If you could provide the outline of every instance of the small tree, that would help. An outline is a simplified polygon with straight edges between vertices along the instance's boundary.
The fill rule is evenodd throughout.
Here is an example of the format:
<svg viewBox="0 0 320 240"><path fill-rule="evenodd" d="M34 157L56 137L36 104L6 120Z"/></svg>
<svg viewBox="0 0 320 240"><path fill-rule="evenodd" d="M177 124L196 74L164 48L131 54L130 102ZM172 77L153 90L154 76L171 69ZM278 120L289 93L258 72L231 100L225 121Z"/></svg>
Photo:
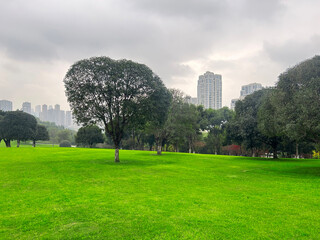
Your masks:
<svg viewBox="0 0 320 240"><path fill-rule="evenodd" d="M24 141L32 139L35 133L37 124L35 117L27 113L25 113L21 111L14 111L10 112L7 112L1 122L2 136L5 140L8 148L9 146L10 148L10 140L17 140L17 147L21 146L20 145L20 141Z"/></svg>
<svg viewBox="0 0 320 240"><path fill-rule="evenodd" d="M151 96L156 94L157 92L165 87L160 78L153 73L146 65L140 64L127 60L114 60L107 57L93 57L93 58L82 60L73 64L67 73L64 79L67 97L74 115L78 123L103 125L106 133L112 138L115 148L115 162L119 162L119 149L125 130L128 124L139 119L140 124L150 120L153 110L154 100Z"/></svg>
<svg viewBox="0 0 320 240"><path fill-rule="evenodd" d="M75 139L77 144L92 147L98 143L103 143L104 141L104 139L100 128L94 125L88 125L90 126L82 127L80 128L77 133Z"/></svg>
<svg viewBox="0 0 320 240"><path fill-rule="evenodd" d="M37 146L36 145L36 141L43 140L41 141L45 141L49 140L49 135L48 131L46 127L42 125L37 125L36 128L36 130L34 135L32 139L33 141L33 147Z"/></svg>

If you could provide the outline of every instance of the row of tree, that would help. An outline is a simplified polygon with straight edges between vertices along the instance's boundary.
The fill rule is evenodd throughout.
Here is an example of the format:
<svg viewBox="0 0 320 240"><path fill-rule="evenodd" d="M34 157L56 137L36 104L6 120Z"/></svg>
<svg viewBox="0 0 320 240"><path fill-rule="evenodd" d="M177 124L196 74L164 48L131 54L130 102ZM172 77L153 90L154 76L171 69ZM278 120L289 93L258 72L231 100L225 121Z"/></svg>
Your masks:
<svg viewBox="0 0 320 240"><path fill-rule="evenodd" d="M47 130L45 126L38 124L36 119L32 115L25 113L21 111L16 111L4 112L0 111L0 143L3 139L7 147L11 147L11 141L16 139L17 143L17 147L19 147L21 141L32 140L34 148L36 145L36 141L41 140L49 140L49 135Z"/></svg>
<svg viewBox="0 0 320 240"><path fill-rule="evenodd" d="M262 90L255 93L236 103L235 113L227 108L217 110L206 110L201 106L195 106L186 102L182 93L176 90L167 90L161 80L147 66L126 60L115 60L105 57L98 57L82 60L71 66L64 80L67 97L77 121L87 127L80 129L76 139L78 144L92 146L97 140L88 141L91 132L95 131L97 135L101 134L98 128L103 128L108 141L113 143L115 148L115 162L119 161L119 148L143 149L147 144L151 150L156 145L157 153L161 154L162 148L172 151L218 153L235 151L239 154L254 154L271 151L276 159L278 151L290 153L293 143L297 150L303 146L308 152L312 148L319 146L319 121L320 61L318 56L288 70L279 76L279 81L276 87ZM98 136L98 141L102 141L102 136Z"/></svg>
<svg viewBox="0 0 320 240"><path fill-rule="evenodd" d="M243 144L246 148L251 149L252 155L262 149L271 148L273 153L273 157L277 159L277 154L279 150L284 153L291 153L294 145L296 158L300 155L298 150L309 153L315 148L318 153L320 149L320 56L316 56L289 69L280 75L276 87L262 90L248 96L242 101L237 101L235 109L235 117L229 125L229 133L232 140L238 143Z"/></svg>

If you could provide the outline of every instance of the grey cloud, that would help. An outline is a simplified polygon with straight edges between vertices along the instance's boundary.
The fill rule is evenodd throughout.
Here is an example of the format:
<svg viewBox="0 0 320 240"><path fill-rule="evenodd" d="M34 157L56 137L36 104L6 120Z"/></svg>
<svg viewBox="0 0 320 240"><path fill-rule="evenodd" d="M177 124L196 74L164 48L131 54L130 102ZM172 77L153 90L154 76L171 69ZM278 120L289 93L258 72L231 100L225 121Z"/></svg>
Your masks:
<svg viewBox="0 0 320 240"><path fill-rule="evenodd" d="M79 0L27 0L0 0L0 55L9 59L12 65L22 65L26 62L40 71L51 71L58 81L62 80L64 72L60 70L47 69L48 65L60 62L70 65L77 60L88 57L105 55L115 59L126 58L146 64L160 76L168 86L173 85L177 86L192 81L196 82L196 76L206 70L227 72L232 80L236 74L231 75L232 71L239 73L248 72L241 79L250 79L250 72L255 73L258 61L245 65L250 59L244 58L243 62L230 60L233 54L242 53L243 49L250 51L262 45L262 40L270 38L270 29L275 28L274 34L280 31L275 24L281 20L289 5L281 1L229 0L225 1L209 0L178 0L174 1L164 0L160 1L140 0L105 0L101 1ZM282 64L292 58L290 50L285 50L287 46L277 45L271 39L264 44L264 49L270 61ZM15 73L7 69L10 73L8 79L12 80L31 73ZM190 61L203 63L202 69L195 69L191 66L183 64ZM209 63L210 56L215 54L221 56ZM41 81L52 84L43 77ZM313 40L315 49L318 41ZM0 78L6 74L0 72Z"/></svg>
<svg viewBox="0 0 320 240"><path fill-rule="evenodd" d="M315 35L310 38L303 41L296 39L291 39L283 43L279 44L274 44L267 42L264 43L264 49L272 61L278 62L280 64L285 67L289 67L294 65L301 61L306 60L304 59L312 57L315 55L320 55L320 35Z"/></svg>

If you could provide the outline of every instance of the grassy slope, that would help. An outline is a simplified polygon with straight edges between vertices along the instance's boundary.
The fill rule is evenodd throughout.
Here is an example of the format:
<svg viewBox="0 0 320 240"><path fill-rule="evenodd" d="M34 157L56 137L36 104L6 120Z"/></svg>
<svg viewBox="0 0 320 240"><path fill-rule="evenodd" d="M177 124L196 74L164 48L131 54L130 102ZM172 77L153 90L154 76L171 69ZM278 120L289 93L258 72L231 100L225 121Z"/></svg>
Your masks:
<svg viewBox="0 0 320 240"><path fill-rule="evenodd" d="M131 151L121 151L120 156L122 163L118 164L113 163L113 150L95 149L27 148L13 149L0 148L0 239L79 239L83 238L102 239L318 239L320 235L320 193L319 189L320 179L319 160L286 160L276 161L238 157L166 153L160 157L151 152Z"/></svg>

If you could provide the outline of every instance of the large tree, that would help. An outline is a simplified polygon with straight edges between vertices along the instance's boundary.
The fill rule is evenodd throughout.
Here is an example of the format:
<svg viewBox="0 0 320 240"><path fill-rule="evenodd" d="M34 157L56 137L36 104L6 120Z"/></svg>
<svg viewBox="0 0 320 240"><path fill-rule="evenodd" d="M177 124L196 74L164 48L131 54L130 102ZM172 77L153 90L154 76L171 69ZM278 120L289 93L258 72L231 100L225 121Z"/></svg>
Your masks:
<svg viewBox="0 0 320 240"><path fill-rule="evenodd" d="M234 140L241 140L246 149L251 150L251 155L254 156L256 151L262 144L261 140L262 138L261 133L258 128L258 116L257 118L259 108L261 104L263 94L263 90L259 90L247 96L242 100L237 102L235 108L235 118L233 123L234 127L230 129L234 129L237 133L231 134L237 138Z"/></svg>
<svg viewBox="0 0 320 240"><path fill-rule="evenodd" d="M168 118L169 110L172 100L172 93L167 89L162 87L151 96L153 104L152 107L153 108L151 118L147 125L147 130L148 132L153 134L157 147L157 155L161 155L162 151L162 144L164 139L167 138L168 134L168 130L166 126L166 122Z"/></svg>
<svg viewBox="0 0 320 240"><path fill-rule="evenodd" d="M152 70L145 65L128 60L116 60L106 57L93 57L93 58L81 60L72 65L68 71L64 79L66 90L66 94L74 115L79 123L85 124L99 124L104 126L106 133L112 138L115 149L115 162L119 162L119 148L126 128L130 122L135 121L139 119L141 123L149 120L153 110L152 105L154 104L152 96L165 87L160 78L152 72Z"/></svg>
<svg viewBox="0 0 320 240"><path fill-rule="evenodd" d="M277 84L277 88L279 92L279 98L278 102L279 112L279 118L281 118L286 134L290 139L296 142L296 155L298 158L298 145L305 141L312 141L318 148L320 145L320 113L319 109L320 103L320 56L316 56L311 59L309 59L289 69L279 76L279 80Z"/></svg>
<svg viewBox="0 0 320 240"><path fill-rule="evenodd" d="M261 133L261 141L268 145L272 148L273 154L274 159L278 158L277 154L278 148L281 142L283 135L283 127L280 120L277 106L278 102L279 95L277 90L273 88L264 89L264 94L262 98L261 104L258 111L258 128Z"/></svg>

